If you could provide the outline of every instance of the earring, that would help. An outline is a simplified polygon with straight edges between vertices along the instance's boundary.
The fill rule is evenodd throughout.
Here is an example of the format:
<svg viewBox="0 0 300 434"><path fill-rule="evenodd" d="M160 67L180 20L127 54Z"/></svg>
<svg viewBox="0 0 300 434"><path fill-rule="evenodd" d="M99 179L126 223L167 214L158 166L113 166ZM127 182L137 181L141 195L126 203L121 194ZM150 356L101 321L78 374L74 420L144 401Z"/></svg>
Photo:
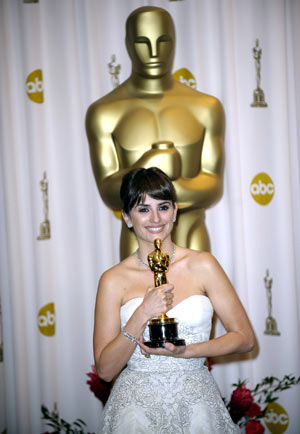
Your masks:
<svg viewBox="0 0 300 434"><path fill-rule="evenodd" d="M133 224L132 226L132 223L128 223L127 225L129 229L132 228Z"/></svg>
<svg viewBox="0 0 300 434"><path fill-rule="evenodd" d="M176 221L176 217L173 218L173 223L177 222Z"/></svg>

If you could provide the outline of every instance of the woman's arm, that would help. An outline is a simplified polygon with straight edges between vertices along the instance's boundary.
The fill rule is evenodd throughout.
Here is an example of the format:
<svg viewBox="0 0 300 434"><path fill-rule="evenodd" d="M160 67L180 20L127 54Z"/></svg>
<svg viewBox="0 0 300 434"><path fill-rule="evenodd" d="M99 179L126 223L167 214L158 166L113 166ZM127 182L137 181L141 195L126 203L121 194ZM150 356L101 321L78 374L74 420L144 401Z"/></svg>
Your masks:
<svg viewBox="0 0 300 434"><path fill-rule="evenodd" d="M186 358L201 357L210 357L251 351L255 345L255 338L254 333L246 313L237 295L228 278L220 265L214 257L208 253L201 252L201 263L196 264L193 258L190 272L194 272L199 273L198 279L204 283L203 288L212 303L215 311L222 322L227 332L222 336L210 340L206 342L191 344L184 347L176 347L170 343L166 343L165 348L157 350L151 351L152 354L171 355L170 356ZM141 340L138 341L144 353L150 353L149 348L144 346Z"/></svg>
<svg viewBox="0 0 300 434"><path fill-rule="evenodd" d="M95 309L94 332L93 342L95 363L99 376L106 381L111 381L125 366L134 351L136 344L125 337L121 331L120 310L122 299L123 290L122 285L125 279L121 279L116 271L109 270L102 275L99 283ZM127 333L136 338L141 337L148 321L152 317L157 316L170 309L173 297L172 293L173 285L167 284L157 288L149 288L146 292L143 302L134 312L124 327Z"/></svg>

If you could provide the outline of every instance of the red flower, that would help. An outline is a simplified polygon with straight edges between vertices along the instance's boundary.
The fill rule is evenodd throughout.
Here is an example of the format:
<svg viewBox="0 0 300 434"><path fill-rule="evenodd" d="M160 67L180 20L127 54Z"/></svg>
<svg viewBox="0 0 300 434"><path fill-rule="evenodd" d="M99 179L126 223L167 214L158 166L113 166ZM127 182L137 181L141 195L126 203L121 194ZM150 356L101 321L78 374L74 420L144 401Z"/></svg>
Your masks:
<svg viewBox="0 0 300 434"><path fill-rule="evenodd" d="M247 424L245 428L245 430L246 434L263 434L265 430L264 426L258 421L256 420L250 420Z"/></svg>
<svg viewBox="0 0 300 434"><path fill-rule="evenodd" d="M207 360L207 366L209 371L211 371L213 366L215 363L211 357L207 357L206 362Z"/></svg>
<svg viewBox="0 0 300 434"><path fill-rule="evenodd" d="M87 383L90 387L90 389L99 400L105 405L106 402L109 396L112 384L112 382L106 382L99 377L97 372L96 369L95 365L92 365L92 372L86 374L89 378L90 376L90 380L87 381Z"/></svg>
<svg viewBox="0 0 300 434"><path fill-rule="evenodd" d="M233 391L231 398L230 405L229 403L230 409L230 414L234 422L236 422L240 420L242 416L244 416L247 410L248 411L249 410L251 405L253 401L253 398L250 390L246 388L244 384L243 384L242 385Z"/></svg>
<svg viewBox="0 0 300 434"><path fill-rule="evenodd" d="M260 406L254 402L252 402L249 408L245 413L247 415L251 418L257 417L262 415L262 412Z"/></svg>

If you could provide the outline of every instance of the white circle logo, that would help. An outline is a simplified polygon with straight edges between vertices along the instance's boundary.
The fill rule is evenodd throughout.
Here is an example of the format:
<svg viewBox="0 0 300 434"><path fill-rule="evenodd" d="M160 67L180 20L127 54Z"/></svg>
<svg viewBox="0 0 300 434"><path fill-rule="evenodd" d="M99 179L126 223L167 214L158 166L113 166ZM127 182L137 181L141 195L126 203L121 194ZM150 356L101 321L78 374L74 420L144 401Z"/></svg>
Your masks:
<svg viewBox="0 0 300 434"><path fill-rule="evenodd" d="M267 205L272 199L274 195L275 191L275 187L273 182L271 178L265 173L261 172L254 177L251 183L250 188L250 192L255 201L261 205Z"/></svg>

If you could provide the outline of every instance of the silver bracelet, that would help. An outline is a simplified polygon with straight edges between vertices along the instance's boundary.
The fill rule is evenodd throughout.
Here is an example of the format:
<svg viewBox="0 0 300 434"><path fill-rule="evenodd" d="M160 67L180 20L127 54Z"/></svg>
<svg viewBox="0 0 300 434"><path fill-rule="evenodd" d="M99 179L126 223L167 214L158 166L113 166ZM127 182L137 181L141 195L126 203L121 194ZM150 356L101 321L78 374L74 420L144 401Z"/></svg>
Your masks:
<svg viewBox="0 0 300 434"><path fill-rule="evenodd" d="M121 329L122 334L129 340L133 343L137 344L135 343L137 343L137 339L128 333L124 328L123 326Z"/></svg>

